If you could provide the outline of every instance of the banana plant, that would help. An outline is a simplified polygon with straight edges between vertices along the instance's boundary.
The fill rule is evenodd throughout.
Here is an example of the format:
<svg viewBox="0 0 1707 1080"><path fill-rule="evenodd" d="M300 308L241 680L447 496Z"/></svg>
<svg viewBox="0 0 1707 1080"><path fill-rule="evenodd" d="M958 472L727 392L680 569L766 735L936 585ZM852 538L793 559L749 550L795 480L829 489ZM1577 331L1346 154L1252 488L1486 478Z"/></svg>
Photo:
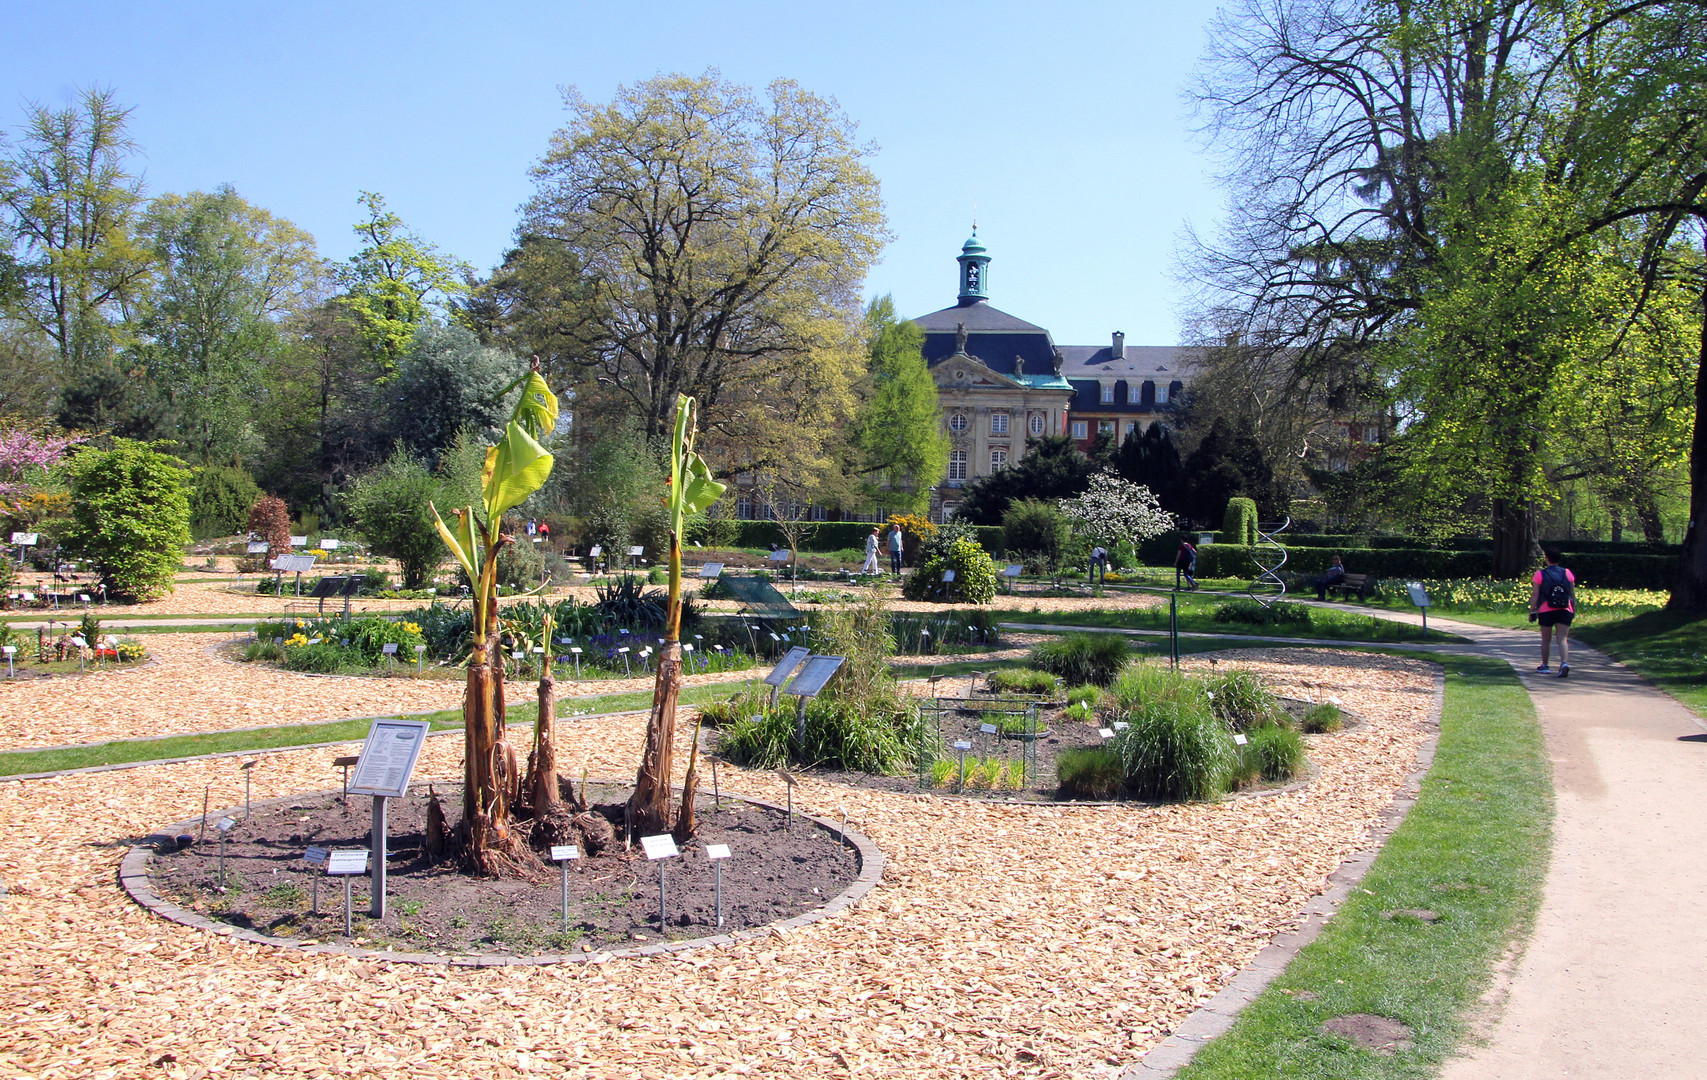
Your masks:
<svg viewBox="0 0 1707 1080"><path fill-rule="evenodd" d="M666 499L669 521L668 604L665 643L657 668L653 703L648 726L647 744L629 805L631 826L644 835L671 829L669 805L677 702L681 680L680 620L682 571L681 540L687 517L711 506L727 487L714 479L704 459L694 451L697 403L694 397L678 395ZM684 783L682 815L672 829L681 839L693 832L692 807L696 747Z"/></svg>
<svg viewBox="0 0 1707 1080"><path fill-rule="evenodd" d="M498 443L487 450L482 475L480 504L452 509L449 525L429 503L438 533L471 582L474 613L465 710L465 768L463 844L473 870L495 875L517 860L521 846L508 828L510 806L522 787L514 751L503 739L503 656L498 641L497 556L514 539L501 531L503 515L526 500L546 482L555 459L540 443L557 425L559 404L540 373L537 356L528 371L499 393L500 397L519 386L523 391Z"/></svg>

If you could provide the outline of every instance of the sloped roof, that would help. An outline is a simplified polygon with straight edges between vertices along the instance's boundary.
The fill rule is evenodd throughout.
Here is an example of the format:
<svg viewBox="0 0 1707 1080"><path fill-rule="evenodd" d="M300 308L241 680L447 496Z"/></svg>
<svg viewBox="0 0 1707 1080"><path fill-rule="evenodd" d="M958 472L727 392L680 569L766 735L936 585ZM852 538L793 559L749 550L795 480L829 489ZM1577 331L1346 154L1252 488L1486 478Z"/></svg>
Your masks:
<svg viewBox="0 0 1707 1080"><path fill-rule="evenodd" d="M963 306L952 306L920 317L914 321L927 332L941 332L954 333L963 322L969 333L992 332L1049 334L1046 330L993 307L982 300Z"/></svg>
<svg viewBox="0 0 1707 1080"><path fill-rule="evenodd" d="M1198 362L1202 350L1192 346L1125 346L1123 358L1114 359L1110 345L1097 346L1062 346L1063 363L1062 374L1069 379L1125 379L1134 377L1170 382L1175 380L1186 381Z"/></svg>

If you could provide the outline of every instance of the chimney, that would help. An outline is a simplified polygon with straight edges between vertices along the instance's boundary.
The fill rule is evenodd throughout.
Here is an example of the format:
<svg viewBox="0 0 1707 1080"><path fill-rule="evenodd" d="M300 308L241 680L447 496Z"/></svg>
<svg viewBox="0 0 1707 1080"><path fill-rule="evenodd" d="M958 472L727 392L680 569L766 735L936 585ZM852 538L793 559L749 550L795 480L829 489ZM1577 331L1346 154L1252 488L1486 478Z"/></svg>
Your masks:
<svg viewBox="0 0 1707 1080"><path fill-rule="evenodd" d="M1124 359L1124 332L1115 331L1112 336L1111 357L1114 359Z"/></svg>

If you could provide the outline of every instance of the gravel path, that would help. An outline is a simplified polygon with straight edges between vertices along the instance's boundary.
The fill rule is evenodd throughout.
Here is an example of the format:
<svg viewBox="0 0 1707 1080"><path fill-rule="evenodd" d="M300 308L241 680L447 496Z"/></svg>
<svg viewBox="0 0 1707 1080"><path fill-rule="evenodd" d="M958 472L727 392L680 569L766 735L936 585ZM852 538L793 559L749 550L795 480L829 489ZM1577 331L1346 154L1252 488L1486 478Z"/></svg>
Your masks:
<svg viewBox="0 0 1707 1080"><path fill-rule="evenodd" d="M891 857L884 881L855 911L790 935L652 961L614 961L602 966L451 971L279 952L164 923L134 906L115 886L115 869L131 838L200 812L204 784L218 806L241 802L241 772L230 758L0 785L0 813L14 826L0 836L0 874L10 887L0 944L0 1074L39 1077L359 1076L363 1077L1012 1076L1082 1077L1130 1063L1236 972L1317 893L1344 855L1355 849L1410 767L1433 696L1428 666L1418 661L1297 649L1221 654L1285 676L1298 687L1329 687L1370 721L1347 733L1310 739L1319 778L1294 793L1203 805L1083 808L1008 806L847 788L805 778L795 792L802 808L855 822ZM640 717L565 723L567 771L630 776L644 735ZM335 786L332 748L265 755L253 772L257 798ZM432 739L417 778L457 774L460 740ZM726 769L724 787L764 799L783 795L775 776Z"/></svg>

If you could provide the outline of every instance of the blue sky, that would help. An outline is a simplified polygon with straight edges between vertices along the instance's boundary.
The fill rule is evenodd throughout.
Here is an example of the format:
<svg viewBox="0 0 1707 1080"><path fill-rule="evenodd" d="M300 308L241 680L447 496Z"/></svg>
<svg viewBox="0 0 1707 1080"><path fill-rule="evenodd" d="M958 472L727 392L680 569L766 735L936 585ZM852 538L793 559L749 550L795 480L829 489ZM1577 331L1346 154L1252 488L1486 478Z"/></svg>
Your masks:
<svg viewBox="0 0 1707 1080"><path fill-rule="evenodd" d="M11 48L0 74L0 130L15 131L26 99L60 106L81 86L105 84L136 109L133 121L151 194L232 185L245 197L313 232L329 258L351 254L358 190L377 190L420 235L485 270L501 256L530 187L527 172L565 118L558 86L572 84L591 100L607 99L616 86L667 71L701 72L710 66L749 86L785 76L838 101L880 151L874 160L896 238L868 280L869 293L892 293L901 312L914 316L953 303L957 253L977 206L980 234L990 248L992 303L1052 330L1058 343L1089 345L1123 329L1134 344L1172 344L1179 333L1175 253L1185 224L1212 229L1221 201L1179 93L1200 55L1211 5L1146 1L1057 7L1034 3L479 3L113 3L0 0L0 29Z"/></svg>

